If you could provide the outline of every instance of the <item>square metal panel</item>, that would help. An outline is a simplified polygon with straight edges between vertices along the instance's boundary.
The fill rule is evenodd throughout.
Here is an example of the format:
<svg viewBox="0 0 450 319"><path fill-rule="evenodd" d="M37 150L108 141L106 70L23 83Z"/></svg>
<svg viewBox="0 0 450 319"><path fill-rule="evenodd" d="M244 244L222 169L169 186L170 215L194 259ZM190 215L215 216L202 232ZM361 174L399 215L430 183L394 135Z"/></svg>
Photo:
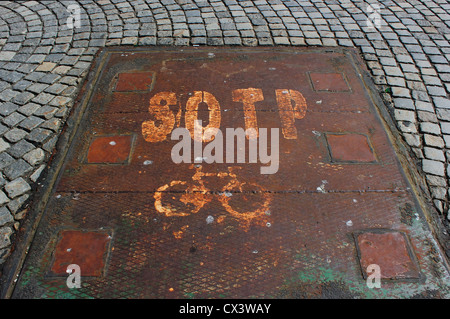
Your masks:
<svg viewBox="0 0 450 319"><path fill-rule="evenodd" d="M94 136L88 150L87 159L86 158L87 163L106 164L118 164L127 163L129 159L132 148L133 136L129 135L123 135L121 136Z"/></svg>
<svg viewBox="0 0 450 319"><path fill-rule="evenodd" d="M347 163L371 163L376 162L376 158L369 141L367 136L360 134L347 133L341 134L335 134L327 133L326 136L331 158L333 162Z"/></svg>
<svg viewBox="0 0 450 319"><path fill-rule="evenodd" d="M81 271L81 275L89 277L93 276L97 277L102 275L104 270L108 244L110 241L111 237L108 233L87 231L69 230L61 231L59 240L54 251L54 257L51 268L51 275L67 276L66 270L69 265L75 264L79 266Z"/></svg>
<svg viewBox="0 0 450 319"><path fill-rule="evenodd" d="M352 91L348 84L345 78L345 73L319 73L311 72L309 74L314 90L318 91L333 92L347 92Z"/></svg>
<svg viewBox="0 0 450 319"><path fill-rule="evenodd" d="M367 271L368 266L375 264L380 268L381 279L419 279L420 275L420 271L414 256L407 237L404 233L388 230L368 230L368 231L357 234L356 239L359 260L365 279L368 276Z"/></svg>

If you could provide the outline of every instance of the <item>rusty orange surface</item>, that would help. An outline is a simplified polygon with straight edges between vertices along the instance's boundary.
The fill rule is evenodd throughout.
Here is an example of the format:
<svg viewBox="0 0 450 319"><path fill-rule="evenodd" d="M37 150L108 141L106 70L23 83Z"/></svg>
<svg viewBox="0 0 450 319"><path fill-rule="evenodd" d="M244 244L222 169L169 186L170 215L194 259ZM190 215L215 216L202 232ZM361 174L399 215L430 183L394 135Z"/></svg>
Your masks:
<svg viewBox="0 0 450 319"><path fill-rule="evenodd" d="M88 298L266 298L312 297L332 295L358 297L427 295L430 285L440 285L442 266L432 264L433 241L426 229L426 223L376 109L375 101L370 99L356 56L346 50L301 50L185 48L181 50L137 50L130 55L109 48L99 57L102 71L95 80L96 88L89 101L85 116L67 156L26 261L14 293L16 297L56 298L67 295ZM100 277L86 279L79 290L64 289L65 277L48 276L52 261L66 248L53 249L60 228L107 231L112 237L108 247L105 270ZM406 286L398 279L384 284L383 290L368 290L363 267L371 261L380 263L385 275L400 277L412 271ZM402 238L388 231L401 232L408 239L409 253L417 259L417 267L399 271L395 265L407 262ZM239 128L249 133L227 150L226 133ZM279 157L268 163L260 151L254 158L249 150L255 146L269 154L278 150ZM190 152L179 152L180 136L184 136L191 146ZM172 156L176 152L190 160L175 162ZM371 235L370 229L386 230L385 236ZM258 144L267 131L267 150ZM272 174L261 173L272 164L277 168ZM223 145L223 154L211 151L217 145ZM85 256L66 261L81 264ZM376 251L367 246L370 239L376 244ZM381 259L394 246L394 252Z"/></svg>
<svg viewBox="0 0 450 319"><path fill-rule="evenodd" d="M367 138L365 135L357 134L350 134L327 134L327 140L330 150L330 155L333 160L339 162L375 162L376 160L375 154L374 154Z"/></svg>
<svg viewBox="0 0 450 319"><path fill-rule="evenodd" d="M314 88L317 91L339 91L341 92L350 91L350 88L347 83L345 79L344 74L340 73L310 73L310 77Z"/></svg>
<svg viewBox="0 0 450 319"><path fill-rule="evenodd" d="M361 266L365 273L368 266L372 264L376 264L382 269L381 274L381 278L386 279L413 278L419 279L419 269L410 251L409 245L404 234L397 232L370 232L358 234L357 240L359 255Z"/></svg>
<svg viewBox="0 0 450 319"><path fill-rule="evenodd" d="M123 136L115 136L95 137L92 142L89 148L87 156L87 163L95 163L99 164L104 163L122 163L127 161L130 155L132 144L132 136L128 135Z"/></svg>
<svg viewBox="0 0 450 319"><path fill-rule="evenodd" d="M116 84L115 91L119 92L136 91L143 91L150 90L154 80L154 72L126 72L118 74L117 83Z"/></svg>
<svg viewBox="0 0 450 319"><path fill-rule="evenodd" d="M61 237L55 248L54 255L54 259L51 268L52 275L67 275L67 267L72 264L78 264L82 270L82 276L101 276L104 270L107 248L107 244L111 238L108 234L97 232L92 232L72 231L66 230L61 233Z"/></svg>

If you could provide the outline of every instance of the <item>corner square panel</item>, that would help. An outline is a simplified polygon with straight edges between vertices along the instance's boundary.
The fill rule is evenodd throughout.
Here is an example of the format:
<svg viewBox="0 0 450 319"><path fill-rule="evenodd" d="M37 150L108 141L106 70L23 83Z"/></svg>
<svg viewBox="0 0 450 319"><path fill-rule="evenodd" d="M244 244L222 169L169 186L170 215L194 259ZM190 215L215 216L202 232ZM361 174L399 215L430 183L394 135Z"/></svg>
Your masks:
<svg viewBox="0 0 450 319"><path fill-rule="evenodd" d="M98 277L102 275L104 270L108 244L112 238L108 233L100 232L71 230L61 231L59 241L56 246L54 253L54 259L51 268L51 274L58 276L67 276L67 267L71 264L77 264L80 268L81 276Z"/></svg>
<svg viewBox="0 0 450 319"><path fill-rule="evenodd" d="M368 139L365 135L356 133L338 134L327 133L326 137L332 162L347 163L373 163L377 161Z"/></svg>
<svg viewBox="0 0 450 319"><path fill-rule="evenodd" d="M368 278L367 267L370 265L375 264L380 267L381 279L419 279L420 275L419 267L410 247L409 242L406 236L403 232L378 229L380 230L372 230L360 233L355 236L359 261L363 274L364 278Z"/></svg>
<svg viewBox="0 0 450 319"><path fill-rule="evenodd" d="M129 161L130 154L132 146L133 137L130 135L125 135L121 136L111 136L95 137L91 143L88 152L87 159L87 163L98 164L123 164Z"/></svg>
<svg viewBox="0 0 450 319"><path fill-rule="evenodd" d="M310 79L312 84L315 91L336 92L350 92L351 90L345 78L343 73L309 73Z"/></svg>
<svg viewBox="0 0 450 319"><path fill-rule="evenodd" d="M126 72L119 74L115 89L116 92L124 92L145 91L151 91L154 83L155 73L153 72Z"/></svg>

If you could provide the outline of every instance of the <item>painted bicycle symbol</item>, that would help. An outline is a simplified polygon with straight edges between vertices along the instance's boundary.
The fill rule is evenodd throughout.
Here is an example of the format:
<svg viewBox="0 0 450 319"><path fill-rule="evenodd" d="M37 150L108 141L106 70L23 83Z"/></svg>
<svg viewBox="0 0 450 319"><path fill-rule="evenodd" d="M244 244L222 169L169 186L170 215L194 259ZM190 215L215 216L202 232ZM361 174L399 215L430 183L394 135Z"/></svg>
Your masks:
<svg viewBox="0 0 450 319"><path fill-rule="evenodd" d="M250 182L243 182L239 180L236 171L242 167L228 167L228 172L211 173L203 172L201 166L190 165L190 169L195 169L195 173L192 177L193 183L188 183L187 181L175 180L158 188L154 195L155 201L155 207L157 211L168 216L185 216L198 213L206 204L210 202L216 197L228 213L237 218L249 221L267 214L272 198L271 194L258 184ZM205 186L204 178L213 178L228 179L228 183L222 188L220 192L213 192ZM236 203L232 203L234 194L239 194L239 203L242 208L238 208ZM241 206L245 206L244 210Z"/></svg>

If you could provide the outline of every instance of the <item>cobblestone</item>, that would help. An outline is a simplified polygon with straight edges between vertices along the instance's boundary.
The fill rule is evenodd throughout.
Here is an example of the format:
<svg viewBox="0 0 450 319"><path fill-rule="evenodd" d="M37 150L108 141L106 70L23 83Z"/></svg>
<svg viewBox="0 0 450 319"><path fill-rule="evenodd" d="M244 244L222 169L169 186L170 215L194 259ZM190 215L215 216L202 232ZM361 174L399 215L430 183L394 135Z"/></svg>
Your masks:
<svg viewBox="0 0 450 319"><path fill-rule="evenodd" d="M31 188L30 185L21 177L18 178L10 182L5 185L5 189L8 195L11 199L21 195L32 189Z"/></svg>
<svg viewBox="0 0 450 319"><path fill-rule="evenodd" d="M13 222L14 220L13 216L11 214L6 206L4 206L0 208L0 226L4 226L6 224ZM5 196L3 192L3 196L7 197ZM1 200L1 195L0 197L0 202Z"/></svg>
<svg viewBox="0 0 450 319"><path fill-rule="evenodd" d="M443 163L438 161L426 159L423 159L422 164L423 162L423 168L424 172L435 175L441 176L445 176L445 168Z"/></svg>
<svg viewBox="0 0 450 319"><path fill-rule="evenodd" d="M449 204L449 192L447 179L450 175L448 166L450 146L450 42L450 3L446 0L421 1L417 0L394 0L383 2L379 14L381 24L372 28L367 27L369 0L299 1L256 0L252 1L202 1L186 0L180 1L156 0L134 1L124 0L77 1L81 12L81 27L71 29L66 26L68 12L64 1L20 1L16 2L2 1L0 5L0 146L0 190L11 201L7 204L0 204L0 209L7 207L14 213L22 202L16 198L27 198L46 165L45 158L49 158L76 95L98 49L107 46L132 45L164 45L303 46L341 46L358 48L380 90L391 108L393 117L406 142L422 165L436 209L447 217ZM0 231L0 264L8 253L13 228L1 226Z"/></svg>
<svg viewBox="0 0 450 319"><path fill-rule="evenodd" d="M1 227L0 230L0 249L5 248L11 245L10 237L13 233L13 231L11 227ZM2 257L5 258L5 256Z"/></svg>

